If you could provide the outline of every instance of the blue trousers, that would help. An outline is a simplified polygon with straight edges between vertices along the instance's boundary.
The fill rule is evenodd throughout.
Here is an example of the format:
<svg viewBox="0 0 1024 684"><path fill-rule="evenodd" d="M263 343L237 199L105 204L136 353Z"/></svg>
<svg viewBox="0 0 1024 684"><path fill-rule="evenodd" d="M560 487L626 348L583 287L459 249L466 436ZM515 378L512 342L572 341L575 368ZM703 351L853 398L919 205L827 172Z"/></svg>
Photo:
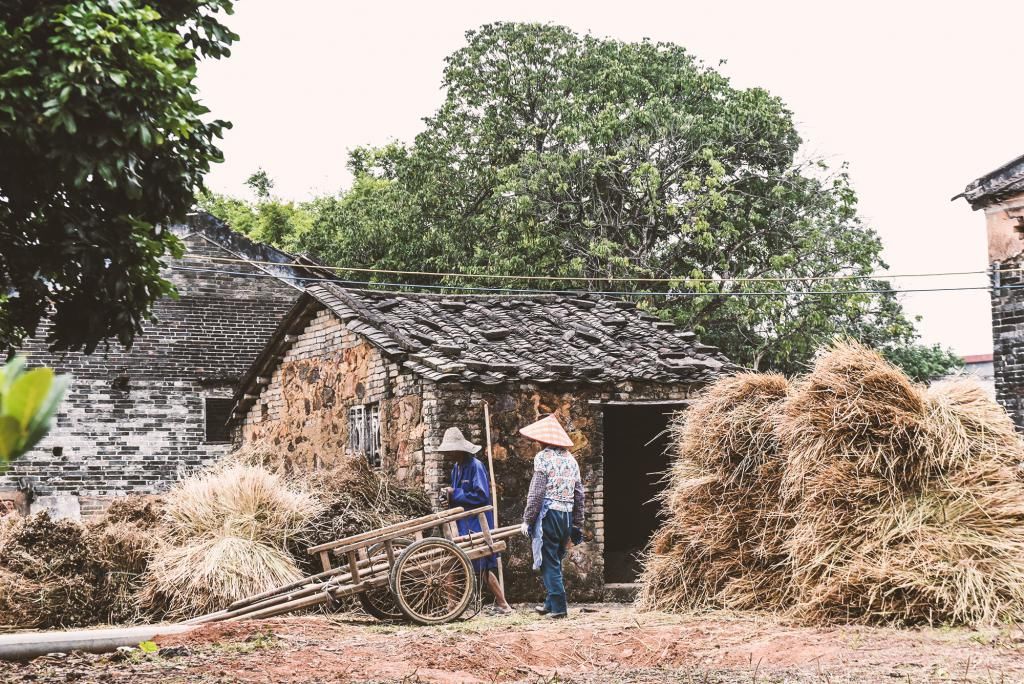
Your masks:
<svg viewBox="0 0 1024 684"><path fill-rule="evenodd" d="M571 512L552 510L548 510L542 521L542 555L541 574L547 594L545 606L551 614L567 614L567 601L562 572L562 560L565 554L571 530Z"/></svg>

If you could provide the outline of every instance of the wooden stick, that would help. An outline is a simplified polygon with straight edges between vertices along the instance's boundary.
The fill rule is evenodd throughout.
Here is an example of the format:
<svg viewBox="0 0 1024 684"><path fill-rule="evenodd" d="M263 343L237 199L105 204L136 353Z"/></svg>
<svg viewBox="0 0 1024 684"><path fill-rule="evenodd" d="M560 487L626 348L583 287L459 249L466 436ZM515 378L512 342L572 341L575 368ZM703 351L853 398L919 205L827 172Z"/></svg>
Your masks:
<svg viewBox="0 0 1024 684"><path fill-rule="evenodd" d="M497 485L494 472L489 407L488 402L483 402L485 425L486 444L493 514L494 527L498 528L499 524L497 500ZM501 556L497 560L499 585L504 595L503 563Z"/></svg>

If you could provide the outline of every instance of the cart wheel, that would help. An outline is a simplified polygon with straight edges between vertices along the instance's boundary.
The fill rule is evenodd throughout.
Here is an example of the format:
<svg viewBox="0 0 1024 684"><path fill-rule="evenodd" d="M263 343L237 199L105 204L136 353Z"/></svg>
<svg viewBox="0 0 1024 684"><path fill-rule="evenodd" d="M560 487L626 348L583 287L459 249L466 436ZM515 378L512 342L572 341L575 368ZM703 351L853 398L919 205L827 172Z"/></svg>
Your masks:
<svg viewBox="0 0 1024 684"><path fill-rule="evenodd" d="M464 552L452 542L441 538L427 538L416 542L403 551L392 569L391 584L397 604L406 617L421 624L431 625L444 623L458 618L468 607L475 593L476 579L472 563Z"/></svg>
<svg viewBox="0 0 1024 684"><path fill-rule="evenodd" d="M363 609L370 615L382 621L397 621L402 620L406 617L398 605L390 588L390 577L388 584L383 586L367 590L359 593L358 598ZM382 560L387 558L385 546L382 542L368 547L367 554L370 559ZM398 538L391 540L392 547L397 558L401 551L413 543L411 539Z"/></svg>

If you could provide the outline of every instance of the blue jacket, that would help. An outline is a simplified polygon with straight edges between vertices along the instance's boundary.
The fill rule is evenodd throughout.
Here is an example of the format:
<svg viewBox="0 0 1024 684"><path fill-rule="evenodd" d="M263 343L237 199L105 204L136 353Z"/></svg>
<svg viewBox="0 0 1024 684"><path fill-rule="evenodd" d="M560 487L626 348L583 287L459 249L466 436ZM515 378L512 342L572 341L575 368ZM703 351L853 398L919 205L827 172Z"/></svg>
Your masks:
<svg viewBox="0 0 1024 684"><path fill-rule="evenodd" d="M453 466L451 477L451 486L453 490L450 496L449 503L450 507L462 507L468 510L486 506L491 504L491 491L486 468L480 460L473 456L469 456ZM467 534L471 532L481 532L481 527L476 517L472 517L461 520L457 523L460 534ZM489 511L486 515L489 526L493 527L493 514Z"/></svg>

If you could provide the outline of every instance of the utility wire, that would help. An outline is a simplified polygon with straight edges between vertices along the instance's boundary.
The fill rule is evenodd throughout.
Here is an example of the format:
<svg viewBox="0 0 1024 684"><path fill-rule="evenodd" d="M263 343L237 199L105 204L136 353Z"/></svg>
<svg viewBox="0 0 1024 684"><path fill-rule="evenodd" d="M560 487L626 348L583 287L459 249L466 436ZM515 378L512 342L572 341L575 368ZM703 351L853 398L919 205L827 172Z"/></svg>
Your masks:
<svg viewBox="0 0 1024 684"><path fill-rule="evenodd" d="M171 270L285 280L308 281L312 283L334 283L353 289L362 289L394 294L409 294L409 289L394 291L379 288L405 288L439 290L467 290L478 293L501 294L512 296L524 294L558 294L562 295L583 294L623 297L643 297L647 296L676 297L794 296L811 295L823 296L861 294L895 294L929 292L988 291L995 289L1024 289L1024 284L1003 286L996 288L989 286L968 286L933 288L830 290L794 290L713 292L683 291L612 291L573 289L498 288L454 285L419 284L350 280L244 272L205 268L170 266ZM432 293L442 296L471 296L457 293Z"/></svg>
<svg viewBox="0 0 1024 684"><path fill-rule="evenodd" d="M266 265L328 270L338 272L373 273L393 275L508 280L559 281L578 282L587 280L601 282L708 282L712 283L735 282L796 282L819 281L874 280L902 278L941 277L990 274L1021 271L1021 268L1011 268L925 273L856 275L823 276L749 277L738 277L720 278L679 276L675 277L649 278L614 276L610 277L522 275L395 270L370 268L305 264L290 262L260 261L226 257L207 257L186 255L185 258L209 260L227 263L241 263L253 265Z"/></svg>

